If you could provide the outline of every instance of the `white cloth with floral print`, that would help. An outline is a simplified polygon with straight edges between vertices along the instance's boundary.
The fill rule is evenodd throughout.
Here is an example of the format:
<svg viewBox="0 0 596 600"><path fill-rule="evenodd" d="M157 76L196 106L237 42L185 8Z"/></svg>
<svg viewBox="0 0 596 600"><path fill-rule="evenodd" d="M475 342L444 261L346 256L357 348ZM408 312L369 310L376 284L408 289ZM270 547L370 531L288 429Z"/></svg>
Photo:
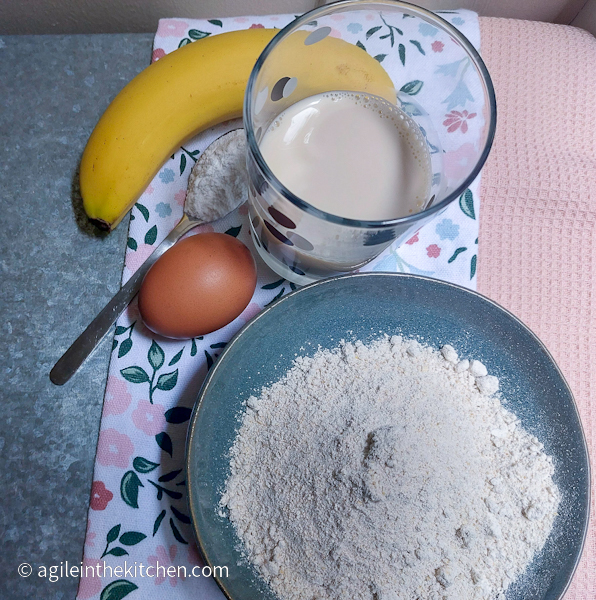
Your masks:
<svg viewBox="0 0 596 600"><path fill-rule="evenodd" d="M264 306L294 288L258 259L258 283L253 299L241 316L223 329L203 337L185 341L168 340L153 334L142 325L135 300L117 322L98 442L81 581L76 599L114 600L123 598L220 600L225 598L211 577L191 577L191 570L201 563L195 547L188 514L183 467L186 431L191 408L209 367L232 336ZM478 237L479 183L477 179L465 194L436 219L426 225L400 248L390 247L362 270L411 272L439 278L474 289ZM195 138L164 165L133 210L122 280L126 281L181 218L189 173L199 153L224 132L236 126L239 122L219 125ZM225 31L257 27L282 27L293 19L295 15L276 15L205 20L161 19L155 38L153 56L154 61L185 43ZM408 53L421 61L427 53L444 54L446 88L452 95L436 108L444 113L443 126L456 136L464 136L474 124L473 115L464 112L465 99L458 98L456 77L449 68L449 45L432 26L417 25L417 31L410 32ZM235 235L250 247L246 205L212 225L200 226L193 234L215 230ZM441 15L459 28L478 49L481 35L476 14L468 11L452 11ZM334 35L369 42L364 24L338 21Z"/></svg>

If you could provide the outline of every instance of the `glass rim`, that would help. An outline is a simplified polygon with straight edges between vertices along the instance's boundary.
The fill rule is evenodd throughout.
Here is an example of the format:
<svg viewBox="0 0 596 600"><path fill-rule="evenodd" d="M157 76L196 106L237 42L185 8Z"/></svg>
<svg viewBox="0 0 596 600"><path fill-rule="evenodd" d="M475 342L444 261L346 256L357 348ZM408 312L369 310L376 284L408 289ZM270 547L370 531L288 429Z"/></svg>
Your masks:
<svg viewBox="0 0 596 600"><path fill-rule="evenodd" d="M248 148L260 170L274 190L301 210L323 220L337 224L355 228L366 229L386 228L416 222L438 212L464 193L480 172L490 152L495 137L497 111L495 94L492 80L484 62L470 41L455 27L440 16L431 11L401 0L340 0L306 12L298 17L280 30L266 46L258 58L251 72L248 80L243 103L243 118ZM485 144L476 163L470 173L457 188L439 202L419 212L406 216L383 220L363 220L344 217L323 211L294 194L274 175L261 153L255 137L251 112L253 103L252 94L258 76L265 61L280 41L304 25L341 7L357 7L365 4L383 5L393 8L403 8L426 20L434 21L456 39L464 49L480 74L487 91L489 107L488 115L489 123Z"/></svg>

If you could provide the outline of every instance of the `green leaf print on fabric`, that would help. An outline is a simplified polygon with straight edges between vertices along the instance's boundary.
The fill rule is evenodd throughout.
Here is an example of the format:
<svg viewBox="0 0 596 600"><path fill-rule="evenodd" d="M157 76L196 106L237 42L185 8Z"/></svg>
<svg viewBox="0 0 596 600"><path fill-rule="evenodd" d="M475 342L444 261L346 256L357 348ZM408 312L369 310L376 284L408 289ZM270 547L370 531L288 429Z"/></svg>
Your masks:
<svg viewBox="0 0 596 600"><path fill-rule="evenodd" d="M131 250L136 251L138 247L137 243L135 239L131 237L128 237L127 241L127 245Z"/></svg>
<svg viewBox="0 0 596 600"><path fill-rule="evenodd" d="M147 481L154 486L157 490L157 501L161 501L164 493L170 497L177 500L182 498L182 493L166 488L151 480Z"/></svg>
<svg viewBox="0 0 596 600"><path fill-rule="evenodd" d="M121 335L129 331L129 338L136 324L135 320L131 325L127 327L121 326L116 326L115 330L115 334L116 336Z"/></svg>
<svg viewBox="0 0 596 600"><path fill-rule="evenodd" d="M227 346L227 342L220 342L216 343L210 344L210 348L215 349L222 349L226 347Z"/></svg>
<svg viewBox="0 0 596 600"><path fill-rule="evenodd" d="M165 354L160 346L153 340L150 348L148 352L148 360L150 364L154 370L158 370L163 364L165 360Z"/></svg>
<svg viewBox="0 0 596 600"><path fill-rule="evenodd" d="M127 471L122 478L120 488L122 500L129 506L133 508L139 508L138 503L138 495L140 487L144 487L137 474L133 471Z"/></svg>
<svg viewBox="0 0 596 600"><path fill-rule="evenodd" d="M405 67L406 54L406 50L404 45L400 43L398 47L398 51L400 59L400 60Z"/></svg>
<svg viewBox="0 0 596 600"><path fill-rule="evenodd" d="M115 541L118 537L121 528L121 524L119 524L111 528L106 537L106 540L108 544L109 544Z"/></svg>
<svg viewBox="0 0 596 600"><path fill-rule="evenodd" d="M195 163L197 162L197 155L200 154L200 150L189 151L185 147L181 146L181 150L179 172L181 176L184 172L188 163L187 156Z"/></svg>
<svg viewBox="0 0 596 600"><path fill-rule="evenodd" d="M235 237L237 237L239 234L241 230L242 226L240 224L240 226L229 228L226 232L225 230L225 234Z"/></svg>
<svg viewBox="0 0 596 600"><path fill-rule="evenodd" d="M186 524L190 524L191 522L190 518L186 515L182 513L172 505L170 507L172 511L172 512L177 519Z"/></svg>
<svg viewBox="0 0 596 600"><path fill-rule="evenodd" d="M101 593L100 600L121 600L139 587L128 580L120 579L112 582L105 587Z"/></svg>
<svg viewBox="0 0 596 600"><path fill-rule="evenodd" d="M167 482L172 480L176 478L182 471L182 469L177 469L161 476L158 479L159 482Z"/></svg>
<svg viewBox="0 0 596 600"><path fill-rule="evenodd" d="M284 286L267 304L266 302L265 306L268 306L273 303L281 297L285 292L285 288Z"/></svg>
<svg viewBox="0 0 596 600"><path fill-rule="evenodd" d="M132 383L149 383L149 400L153 405L153 395L156 390L166 391L170 391L176 386L178 378L178 368L174 371L160 374L157 381L154 385L158 370L165 364L165 354L163 350L155 340L152 340L151 346L147 355L147 359L152 369L151 377L142 367L136 366L131 366L120 371L123 377ZM181 351L169 362L172 364L178 361L181 355Z"/></svg>
<svg viewBox="0 0 596 600"><path fill-rule="evenodd" d="M169 435L165 432L161 432L156 435L155 438L158 445L162 450L172 456L173 450L172 440Z"/></svg>
<svg viewBox="0 0 596 600"><path fill-rule="evenodd" d="M156 386L157 389L164 391L168 391L172 389L176 386L178 375L178 368L175 371L163 374L159 376Z"/></svg>
<svg viewBox="0 0 596 600"><path fill-rule="evenodd" d="M214 362L214 360L212 356L205 350L204 349L204 353L206 358L207 364L207 368L208 370L213 366Z"/></svg>
<svg viewBox="0 0 596 600"><path fill-rule="evenodd" d="M206 32L195 29L190 29L188 32L188 36L193 40L197 40L202 39L212 34L208 33L210 32Z"/></svg>
<svg viewBox="0 0 596 600"><path fill-rule="evenodd" d="M419 42L415 40L409 40L411 44L413 44L419 51L422 55L426 55L425 51L424 50Z"/></svg>
<svg viewBox="0 0 596 600"><path fill-rule="evenodd" d="M135 206L141 213L146 223L147 222L149 221L150 214L148 209L142 204L137 202L136 204L135 202Z"/></svg>
<svg viewBox="0 0 596 600"><path fill-rule="evenodd" d="M215 19L211 19L207 21L214 25L219 27L223 27L223 24L221 20Z"/></svg>
<svg viewBox="0 0 596 600"><path fill-rule="evenodd" d="M115 547L110 550L104 554L104 556L111 555L118 557L124 556L129 554L126 550L120 547Z"/></svg>
<svg viewBox="0 0 596 600"><path fill-rule="evenodd" d="M155 535L159 529L160 526L163 519L166 515L166 511L167 510L163 509L155 520L153 528L153 536L156 536Z"/></svg>
<svg viewBox="0 0 596 600"><path fill-rule="evenodd" d="M121 524L118 524L110 529L106 537L107 544L101 557L102 558L108 555L112 555L118 557L128 555L128 552L124 548L117 546L108 550L110 544L117 540L120 532ZM134 531L129 531L120 535L119 542L123 545L128 546L132 546L137 544L147 537L145 534Z"/></svg>
<svg viewBox="0 0 596 600"><path fill-rule="evenodd" d="M131 338L125 338L121 343L118 353L118 357L121 358L130 352L133 346L133 342Z"/></svg>
<svg viewBox="0 0 596 600"><path fill-rule="evenodd" d="M185 540L176 526L172 518L170 518L169 523L175 538L179 542L183 544L187 544L189 543Z"/></svg>
<svg viewBox="0 0 596 600"><path fill-rule="evenodd" d="M136 324L135 320L131 325L127 327L121 326L116 326L114 335L119 336L124 334L128 332L128 337L121 341L120 346L118 353L118 357L121 358L130 352L133 346L132 334ZM117 347L118 341L114 340L115 344L113 346L112 351Z"/></svg>
<svg viewBox="0 0 596 600"><path fill-rule="evenodd" d="M467 250L467 248L465 247L460 247L455 250L452 256L448 259L448 263L452 263L461 253Z"/></svg>
<svg viewBox="0 0 596 600"><path fill-rule="evenodd" d="M261 289L267 290L274 289L285 283L286 280L282 278L274 282L261 286Z"/></svg>
<svg viewBox="0 0 596 600"><path fill-rule="evenodd" d="M144 239L145 244L149 245L153 245L155 243L157 236L157 227L158 226L154 225L146 232Z"/></svg>
<svg viewBox="0 0 596 600"><path fill-rule="evenodd" d="M404 112L410 116L419 116L423 114L414 103L409 102L405 102L400 99L401 108Z"/></svg>
<svg viewBox="0 0 596 600"><path fill-rule="evenodd" d="M178 424L183 423L189 420L192 412L190 408L184 407L175 407L170 409L165 412L165 416L166 422L173 424Z"/></svg>
<svg viewBox="0 0 596 600"><path fill-rule="evenodd" d="M157 468L160 465L157 463L155 463L141 456L137 456L133 461L133 467L137 472L145 474L150 472Z"/></svg>
<svg viewBox="0 0 596 600"><path fill-rule="evenodd" d="M175 364L181 359L184 350L184 346L170 361L167 366L171 366Z"/></svg>
<svg viewBox="0 0 596 600"><path fill-rule="evenodd" d="M470 267L470 280L473 279L473 278L476 273L477 259L477 255L474 255L471 260Z"/></svg>
<svg viewBox="0 0 596 600"><path fill-rule="evenodd" d="M400 92L413 96L418 94L421 90L424 85L422 81L418 80L414 80L405 84L400 88Z"/></svg>
<svg viewBox="0 0 596 600"><path fill-rule="evenodd" d="M388 33L385 34L379 37L380 40L390 38L390 44L393 49L395 41L395 33L403 36L403 31L396 27L387 23L381 13L380 17L384 24L388 29ZM373 28L368 31L371 32L372 30L371 37L378 30L372 31ZM379 31L381 28L383 27L379 27ZM369 36L368 35L367 40Z"/></svg>
<svg viewBox="0 0 596 600"><path fill-rule="evenodd" d="M132 366L121 370L120 372L123 377L128 381L132 383L144 383L150 381L149 377L145 370L140 367L136 366Z"/></svg>
<svg viewBox="0 0 596 600"><path fill-rule="evenodd" d="M377 26L370 28L366 33L366 39L368 40L371 36L382 28L382 26Z"/></svg>
<svg viewBox="0 0 596 600"><path fill-rule="evenodd" d="M473 195L470 189L468 189L459 197L459 205L461 209L464 214L472 219L475 219L475 213L474 208Z"/></svg>
<svg viewBox="0 0 596 600"><path fill-rule="evenodd" d="M139 543L147 537L146 535L140 532L134 531L130 531L122 534L119 539L120 543L127 546L131 546L135 545Z"/></svg>

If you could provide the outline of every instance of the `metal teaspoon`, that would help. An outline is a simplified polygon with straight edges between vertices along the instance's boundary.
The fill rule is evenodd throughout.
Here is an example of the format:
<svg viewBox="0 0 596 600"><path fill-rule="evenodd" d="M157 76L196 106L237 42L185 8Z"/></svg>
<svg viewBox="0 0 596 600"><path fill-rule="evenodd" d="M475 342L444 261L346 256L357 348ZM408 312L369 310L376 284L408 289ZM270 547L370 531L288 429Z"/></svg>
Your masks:
<svg viewBox="0 0 596 600"><path fill-rule="evenodd" d="M244 129L238 129L227 133L216 139L199 157L193 169L189 183L196 182L198 191L208 192L200 198L200 202L190 201L188 193L184 208L184 215L176 226L88 326L56 363L50 373L50 380L57 385L62 385L67 382L110 330L114 323L137 293L145 276L153 264L188 231L202 224L214 221L227 215L240 205L246 198L246 180ZM234 192L234 186L218 186L214 177L237 177L244 187L242 193ZM219 170L213 169L219 165Z"/></svg>

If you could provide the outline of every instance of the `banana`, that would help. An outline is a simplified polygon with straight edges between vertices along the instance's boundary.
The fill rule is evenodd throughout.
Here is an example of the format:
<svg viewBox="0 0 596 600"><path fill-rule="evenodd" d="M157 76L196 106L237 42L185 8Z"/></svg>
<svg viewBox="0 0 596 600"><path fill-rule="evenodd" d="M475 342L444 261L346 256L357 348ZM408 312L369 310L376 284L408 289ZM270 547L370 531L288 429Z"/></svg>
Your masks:
<svg viewBox="0 0 596 600"><path fill-rule="evenodd" d="M178 49L149 66L126 85L110 104L92 132L82 156L80 168L80 188L85 212L95 224L108 231L115 228L146 188L164 163L185 141L199 132L223 121L241 116L245 90L250 73L257 59L267 44L278 31L269 29L252 29L212 35ZM359 48L336 38L328 37L311 46L303 44L307 32L297 31L287 38L271 65L276 71L284 65L298 81L309 81L308 90L303 89L302 97L330 89L363 91L381 96L395 103L395 90L390 78L379 63ZM316 73L329 73L330 66L337 81L329 82L328 75L317 78Z"/></svg>

